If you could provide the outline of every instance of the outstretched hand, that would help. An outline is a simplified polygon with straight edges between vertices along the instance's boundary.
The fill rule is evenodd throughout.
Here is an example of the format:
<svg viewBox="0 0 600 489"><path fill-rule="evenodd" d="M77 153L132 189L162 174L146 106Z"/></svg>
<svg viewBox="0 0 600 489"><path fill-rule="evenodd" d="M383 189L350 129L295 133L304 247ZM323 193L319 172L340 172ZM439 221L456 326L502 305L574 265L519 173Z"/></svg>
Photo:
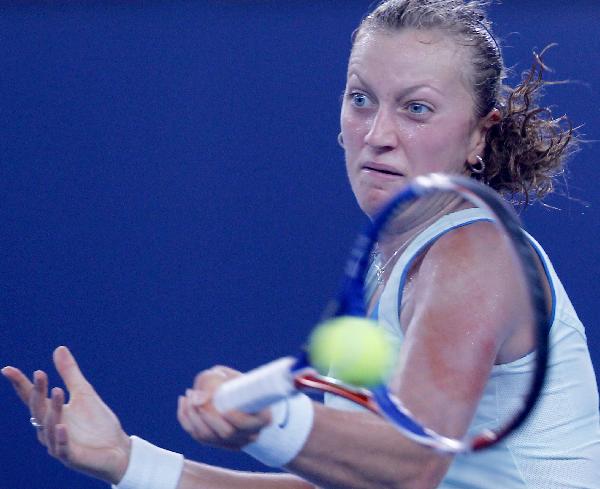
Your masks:
<svg viewBox="0 0 600 489"><path fill-rule="evenodd" d="M70 351L62 345L54 351L53 358L55 366L69 393L69 402L65 404L65 392L60 387L54 387L48 397L48 378L45 372L39 370L34 373L32 383L19 369L9 366L3 368L2 373L12 384L17 394L30 411L32 422L41 426L36 427L38 441L48 449L48 453L69 467L86 474L113 484L118 483L124 474L129 460L130 440L123 430L117 417L103 401L83 375Z"/></svg>

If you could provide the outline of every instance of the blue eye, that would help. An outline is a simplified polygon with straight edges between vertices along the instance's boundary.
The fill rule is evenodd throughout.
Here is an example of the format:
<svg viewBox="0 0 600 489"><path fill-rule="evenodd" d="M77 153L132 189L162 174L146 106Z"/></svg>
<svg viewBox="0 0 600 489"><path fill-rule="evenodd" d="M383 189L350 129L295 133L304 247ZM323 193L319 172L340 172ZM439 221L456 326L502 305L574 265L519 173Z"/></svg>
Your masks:
<svg viewBox="0 0 600 489"><path fill-rule="evenodd" d="M360 108L364 107L368 104L369 100L367 96L366 95L362 93L357 92L355 93L351 93L350 95L351 101L353 105Z"/></svg>
<svg viewBox="0 0 600 489"><path fill-rule="evenodd" d="M421 115L431 111L431 109L425 105L420 103L410 103L408 106L408 111L412 114Z"/></svg>

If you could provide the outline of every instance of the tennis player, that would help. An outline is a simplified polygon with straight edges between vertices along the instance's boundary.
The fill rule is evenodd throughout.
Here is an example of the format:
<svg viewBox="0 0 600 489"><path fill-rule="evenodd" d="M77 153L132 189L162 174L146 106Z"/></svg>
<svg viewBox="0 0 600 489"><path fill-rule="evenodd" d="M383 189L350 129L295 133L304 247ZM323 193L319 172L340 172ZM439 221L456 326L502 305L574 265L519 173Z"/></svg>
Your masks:
<svg viewBox="0 0 600 489"><path fill-rule="evenodd" d="M546 278L546 292L552 304L551 369L540 403L524 428L500 445L478 454L446 456L408 439L373 414L348 410L342 402L324 407L301 395L254 415L237 412L218 414L210 400L221 383L240 374L223 366L200 372L186 395L179 398L178 418L183 428L200 443L243 450L270 466L283 468L288 473L264 474L237 472L194 462L124 433L116 416L100 399L64 346L54 352L55 365L72 397L67 405L63 390L55 387L48 398L46 373L37 370L31 383L17 368L7 367L2 370L28 408L39 440L63 464L124 489L311 488L377 488L600 489L600 426L597 387L583 328L545 252L532 240ZM525 202L548 194L576 142L570 127L537 106L544 68L540 58L519 86L511 90L503 86L505 71L501 52L484 12L485 2L453 0L387 0L363 20L354 35L341 114L340 143L344 148L349 181L361 209L371 217L413 177L433 171L469 175L485 182L502 194L521 197ZM505 379L491 387L508 390L534 347L534 339L520 327L527 308L525 293L516 281L506 253L491 225L475 223L458 208L459 227L448 233L449 224L436 220L428 229L437 239L415 233L379 243L378 271L371 306L400 345L398 367L390 383L392 391L428 426L448 436L461 437L479 417L490 416L488 403L480 402L495 376ZM405 274L392 273L396 266L408 267Z"/></svg>

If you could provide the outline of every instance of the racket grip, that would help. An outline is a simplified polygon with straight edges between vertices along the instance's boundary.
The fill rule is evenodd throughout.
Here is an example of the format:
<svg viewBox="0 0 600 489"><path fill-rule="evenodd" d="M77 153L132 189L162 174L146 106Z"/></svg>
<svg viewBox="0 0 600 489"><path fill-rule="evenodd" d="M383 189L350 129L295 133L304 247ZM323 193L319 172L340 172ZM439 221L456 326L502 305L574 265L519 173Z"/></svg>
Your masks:
<svg viewBox="0 0 600 489"><path fill-rule="evenodd" d="M288 397L296 391L292 374L290 369L297 360L292 357L284 357L252 370L241 376L222 384L217 390L213 399L213 404L217 410L222 413L232 410L238 410L248 413L255 413L278 401Z"/></svg>

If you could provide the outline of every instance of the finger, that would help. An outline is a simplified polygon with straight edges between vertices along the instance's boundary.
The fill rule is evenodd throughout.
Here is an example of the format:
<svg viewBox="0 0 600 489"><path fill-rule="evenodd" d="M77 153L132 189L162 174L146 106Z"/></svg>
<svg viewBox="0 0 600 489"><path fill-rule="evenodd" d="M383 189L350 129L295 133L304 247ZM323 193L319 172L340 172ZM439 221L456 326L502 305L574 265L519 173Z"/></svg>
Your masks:
<svg viewBox="0 0 600 489"><path fill-rule="evenodd" d="M204 422L207 427L217 435L220 445L231 448L239 448L253 441L258 437L260 430L264 425L262 422L249 423L249 428L239 429L230 423L227 418L223 417L220 413L216 412L212 406L207 406L203 408L193 407L192 405L190 416L196 413Z"/></svg>
<svg viewBox="0 0 600 489"><path fill-rule="evenodd" d="M219 415L214 413L209 410L200 409L192 406L191 410L196 412L210 429L216 434L218 438L224 441L229 441L236 435L236 431L234 427Z"/></svg>
<svg viewBox="0 0 600 489"><path fill-rule="evenodd" d="M45 418L47 407L47 399L48 379L46 373L40 370L34 372L33 377L34 382L33 384L33 388L30 393L29 405L31 416L37 419L41 424Z"/></svg>
<svg viewBox="0 0 600 489"><path fill-rule="evenodd" d="M239 412L234 414L234 419L238 420L240 427L238 427L229 422L228 418L219 412L210 404L202 406L193 405L186 396L187 402L190 408L190 416L198 415L204 423L217 437L221 444L233 448L238 448L254 440L258 435L261 429L270 422L270 411L266 409L266 412L259 415L251 415ZM199 391L187 390L188 396Z"/></svg>
<svg viewBox="0 0 600 489"><path fill-rule="evenodd" d="M44 420L44 428L48 450L53 456L56 452L56 425L60 423L62 419L62 410L64 403L64 391L60 388L57 387L52 389L51 394L51 398L49 408L47 411L46 417Z"/></svg>
<svg viewBox="0 0 600 489"><path fill-rule="evenodd" d="M234 369L227 366L222 365L218 365L211 368L211 370L213 370L228 378L236 377L242 375L242 373L237 370Z"/></svg>
<svg viewBox="0 0 600 489"><path fill-rule="evenodd" d="M265 409L257 413L250 414L239 411L233 411L226 413L218 413L219 417L223 417L228 423L239 430L247 432L256 432L271 423L271 409ZM187 402L192 406L198 408L207 407L203 410L199 408L199 412L217 412L211 407L206 406L211 397L210 393L204 390L191 389L187 389L186 394ZM217 429L218 424L213 427ZM216 430L220 433L222 431Z"/></svg>
<svg viewBox="0 0 600 489"><path fill-rule="evenodd" d="M235 429L229 422L224 419L220 413L216 412L210 404L203 407L196 404L192 404L189 399L190 395L196 392L188 389L186 393L186 398L191 412L196 413L206 426L208 426L219 438L224 439L230 438L234 434Z"/></svg>
<svg viewBox="0 0 600 489"><path fill-rule="evenodd" d="M213 441L217 439L217 435L205 422L202 418L189 403L185 396L182 401L183 405L183 411L191 426L192 435L204 441Z"/></svg>
<svg viewBox="0 0 600 489"><path fill-rule="evenodd" d="M58 459L64 463L68 463L69 459L68 433L66 426L62 424L58 424L55 429L55 455Z"/></svg>
<svg viewBox="0 0 600 489"><path fill-rule="evenodd" d="M197 375L194 381L194 389L212 392L225 381L241 375L239 372L231 368L219 365L204 371Z"/></svg>
<svg viewBox="0 0 600 489"><path fill-rule="evenodd" d="M204 390L192 389L186 389L186 398L189 403L193 406L198 406L198 407L202 406L206 404L211 400L211 396L210 392Z"/></svg>
<svg viewBox="0 0 600 489"><path fill-rule="evenodd" d="M56 368L70 393L72 394L76 392L86 392L93 391L93 388L85 378L81 372L78 365L70 351L64 346L60 346L54 351L53 358Z"/></svg>
<svg viewBox="0 0 600 489"><path fill-rule="evenodd" d="M249 414L238 411L232 411L228 412L223 415L226 421L240 431L252 433L257 432L271 423L272 419L270 409L265 409L258 413L254 414Z"/></svg>
<svg viewBox="0 0 600 489"><path fill-rule="evenodd" d="M6 366L1 371L4 376L10 381L12 386L23 403L27 406L29 406L29 401L33 387L33 385L25 375L18 369L11 366Z"/></svg>
<svg viewBox="0 0 600 489"><path fill-rule="evenodd" d="M191 428L190 434L201 441L208 442L213 442L218 440L218 436L205 422L202 418L188 402L185 396L182 401L183 406L182 407L185 415L189 421Z"/></svg>
<svg viewBox="0 0 600 489"><path fill-rule="evenodd" d="M199 390L215 390L210 388L217 386L227 380L226 374L218 369L212 368L213 369L206 370L197 375L194 380L193 388Z"/></svg>
<svg viewBox="0 0 600 489"><path fill-rule="evenodd" d="M185 400L184 396L179 396L178 401L177 416L178 420L185 431L191 434L193 432L193 428L192 424L184 410L184 400Z"/></svg>

